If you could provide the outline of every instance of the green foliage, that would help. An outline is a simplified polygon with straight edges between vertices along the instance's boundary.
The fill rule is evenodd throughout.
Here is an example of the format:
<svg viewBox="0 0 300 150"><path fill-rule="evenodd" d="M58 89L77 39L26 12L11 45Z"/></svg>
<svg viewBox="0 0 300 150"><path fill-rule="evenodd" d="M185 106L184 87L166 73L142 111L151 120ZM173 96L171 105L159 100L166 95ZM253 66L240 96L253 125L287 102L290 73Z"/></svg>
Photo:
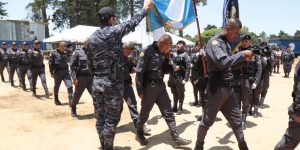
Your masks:
<svg viewBox="0 0 300 150"><path fill-rule="evenodd" d="M300 30L297 30L294 35L294 39L300 39Z"/></svg>
<svg viewBox="0 0 300 150"><path fill-rule="evenodd" d="M278 34L278 38L283 39L291 39L294 38L287 33L281 30L280 31Z"/></svg>
<svg viewBox="0 0 300 150"><path fill-rule="evenodd" d="M4 10L3 6L8 3L4 3L0 1L0 18L4 17L2 16L7 16L6 10Z"/></svg>

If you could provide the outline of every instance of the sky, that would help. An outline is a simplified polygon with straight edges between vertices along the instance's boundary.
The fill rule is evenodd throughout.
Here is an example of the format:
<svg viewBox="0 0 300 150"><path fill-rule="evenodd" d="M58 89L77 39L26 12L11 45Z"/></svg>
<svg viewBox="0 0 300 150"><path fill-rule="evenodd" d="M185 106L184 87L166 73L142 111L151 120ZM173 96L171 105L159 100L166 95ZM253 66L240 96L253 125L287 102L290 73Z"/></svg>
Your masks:
<svg viewBox="0 0 300 150"><path fill-rule="evenodd" d="M292 35L297 31L295 30L300 30L300 0L239 0L240 14L240 18L243 24L243 26L247 26L251 31L258 34L264 31L268 34L278 34L280 30L282 30ZM222 25L222 18L223 0L208 0L208 4L206 6L202 6L198 7L198 12L201 31L209 24L215 25L219 27ZM24 7L33 0L0 0L8 3L3 8L7 10L8 16L6 19L22 20L26 19L28 11ZM192 23L184 29L184 34L195 35L197 34L197 28L196 23ZM50 33L55 35L59 32L51 30ZM50 29L53 29L54 25L50 22Z"/></svg>

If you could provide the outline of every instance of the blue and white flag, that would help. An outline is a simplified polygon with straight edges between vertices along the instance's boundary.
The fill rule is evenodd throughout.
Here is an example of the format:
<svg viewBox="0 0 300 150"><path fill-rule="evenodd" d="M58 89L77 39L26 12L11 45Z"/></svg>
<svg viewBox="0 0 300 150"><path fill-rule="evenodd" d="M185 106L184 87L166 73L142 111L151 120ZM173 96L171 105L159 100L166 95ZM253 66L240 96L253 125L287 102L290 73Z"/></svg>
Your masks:
<svg viewBox="0 0 300 150"><path fill-rule="evenodd" d="M172 28L177 29L182 29L189 24L194 21L196 17L194 12L193 5L193 0L152 0L155 6L155 7L148 12L147 22L148 28L151 32L152 32L157 29L164 27L166 25Z"/></svg>
<svg viewBox="0 0 300 150"><path fill-rule="evenodd" d="M224 0L223 13L223 23L222 27L224 28L225 22L230 18L239 18L239 7L238 0Z"/></svg>

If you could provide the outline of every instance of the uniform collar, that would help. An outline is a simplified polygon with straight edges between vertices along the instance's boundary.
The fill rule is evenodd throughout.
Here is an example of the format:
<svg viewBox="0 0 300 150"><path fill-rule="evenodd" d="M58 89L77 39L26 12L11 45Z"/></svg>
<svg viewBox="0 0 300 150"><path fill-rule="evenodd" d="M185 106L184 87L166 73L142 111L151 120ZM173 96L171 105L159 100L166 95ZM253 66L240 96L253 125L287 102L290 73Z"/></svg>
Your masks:
<svg viewBox="0 0 300 150"><path fill-rule="evenodd" d="M152 44L154 49L159 53L159 49L157 45L157 41L154 41L153 44Z"/></svg>

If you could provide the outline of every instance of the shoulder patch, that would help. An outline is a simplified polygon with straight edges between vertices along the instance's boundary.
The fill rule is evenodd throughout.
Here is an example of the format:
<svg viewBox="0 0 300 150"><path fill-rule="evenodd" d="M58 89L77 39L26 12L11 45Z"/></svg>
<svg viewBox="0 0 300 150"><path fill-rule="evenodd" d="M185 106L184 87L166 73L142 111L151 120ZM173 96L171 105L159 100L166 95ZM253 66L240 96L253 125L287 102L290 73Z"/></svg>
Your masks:
<svg viewBox="0 0 300 150"><path fill-rule="evenodd" d="M139 55L139 57L144 57L144 51L142 51Z"/></svg>
<svg viewBox="0 0 300 150"><path fill-rule="evenodd" d="M216 40L213 40L212 43L212 45L216 45L220 43Z"/></svg>

